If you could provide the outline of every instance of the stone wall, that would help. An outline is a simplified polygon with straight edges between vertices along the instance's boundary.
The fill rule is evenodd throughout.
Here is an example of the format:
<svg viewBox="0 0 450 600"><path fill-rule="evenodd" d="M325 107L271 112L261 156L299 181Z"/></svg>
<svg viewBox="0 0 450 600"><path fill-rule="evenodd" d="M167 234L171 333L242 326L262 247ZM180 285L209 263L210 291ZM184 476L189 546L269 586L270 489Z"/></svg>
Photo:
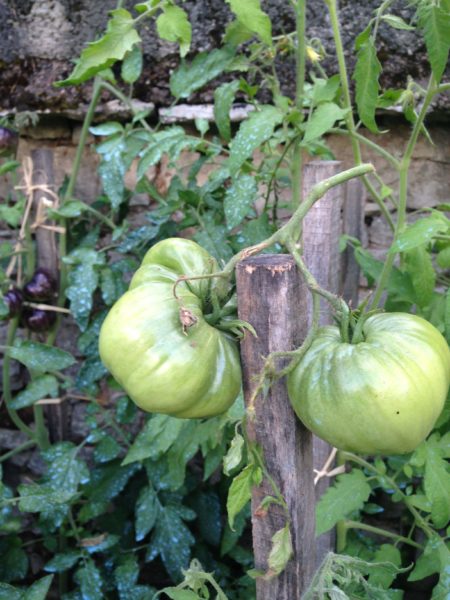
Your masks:
<svg viewBox="0 0 450 600"><path fill-rule="evenodd" d="M117 0L94 2L90 0L0 0L0 110L39 111L63 112L76 109L88 101L91 88L89 84L75 88L57 89L52 86L53 81L65 78L73 67L72 59L78 56L86 42L96 39L104 30L108 11L116 6ZM379 31L379 57L384 66L383 85L394 87L405 84L407 72L420 83L424 83L429 72L422 41L414 32L394 30L383 23ZM176 45L159 40L150 24L141 30L146 61L143 75L135 87L135 93L140 100L163 106L171 102L167 79L178 62ZM189 13L193 28L193 51L210 50L219 44L226 24L231 18L226 0L186 0L183 5ZM380 0L340 0L340 9L344 46L351 69L354 61L353 40L373 15L373 10L380 4ZM331 42L331 32L324 0L308 0L308 36L321 39L330 55L324 66L332 72L337 72ZM289 0L262 0L262 5L272 18L275 34L288 33L294 29L294 15ZM283 59L278 65L285 93L294 95L293 59ZM414 13L406 1L396 0L389 11L408 19ZM441 99L435 109L441 118L450 107L450 95ZM212 93L206 89L193 100L209 103ZM138 0L128 1L123 4L131 9Z"/></svg>

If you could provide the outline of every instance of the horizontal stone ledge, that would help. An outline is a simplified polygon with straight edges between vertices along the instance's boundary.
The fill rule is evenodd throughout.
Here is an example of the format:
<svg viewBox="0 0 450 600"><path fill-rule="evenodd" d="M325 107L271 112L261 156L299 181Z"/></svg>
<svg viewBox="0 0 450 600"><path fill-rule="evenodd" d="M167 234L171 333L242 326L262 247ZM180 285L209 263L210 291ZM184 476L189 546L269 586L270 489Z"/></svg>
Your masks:
<svg viewBox="0 0 450 600"><path fill-rule="evenodd" d="M170 108L161 108L158 112L160 122L164 124L170 124L195 121L197 119L203 119L212 122L215 120L214 115L214 105L210 104L198 104L194 105L180 104ZM249 113L255 110L254 106L247 104L235 104L231 109L229 114L231 122L239 122L245 119Z"/></svg>

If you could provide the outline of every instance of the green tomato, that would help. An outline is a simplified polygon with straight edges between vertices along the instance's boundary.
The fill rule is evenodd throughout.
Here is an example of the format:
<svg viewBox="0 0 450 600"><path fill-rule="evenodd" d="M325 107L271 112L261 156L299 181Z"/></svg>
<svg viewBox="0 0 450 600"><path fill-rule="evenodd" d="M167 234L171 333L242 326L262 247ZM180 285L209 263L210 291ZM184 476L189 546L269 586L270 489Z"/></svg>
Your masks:
<svg viewBox="0 0 450 600"><path fill-rule="evenodd" d="M193 241L180 238L171 238L158 243L147 252L141 265L131 281L129 289L110 310L101 328L99 343L100 356L105 365L135 403L145 411L162 413L184 418L210 417L224 412L231 406L240 391L241 373L237 344L227 334L206 322L204 312L210 291L211 279L197 279L179 283L174 294L174 284L180 276L194 276L210 274L218 270L215 259ZM183 312L184 326L180 319L180 308Z"/></svg>
<svg viewBox="0 0 450 600"><path fill-rule="evenodd" d="M411 452L427 437L443 408L450 382L450 350L445 340L436 328L420 317L404 313L383 313L369 317L363 327L363 341L353 344L343 342L338 328L334 326L323 327L301 360L288 376L288 393L295 412L308 429L337 448L363 454L401 454Z"/></svg>

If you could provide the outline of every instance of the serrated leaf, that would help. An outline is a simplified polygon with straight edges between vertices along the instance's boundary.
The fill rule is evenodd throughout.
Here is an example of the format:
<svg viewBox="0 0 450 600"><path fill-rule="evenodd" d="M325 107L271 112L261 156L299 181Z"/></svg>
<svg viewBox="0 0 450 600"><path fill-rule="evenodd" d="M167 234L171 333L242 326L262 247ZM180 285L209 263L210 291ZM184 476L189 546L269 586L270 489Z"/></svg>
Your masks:
<svg viewBox="0 0 450 600"><path fill-rule="evenodd" d="M9 407L15 410L18 410L31 405L40 400L49 396L53 398L57 397L59 385L57 379L52 375L42 375L31 381L24 390L18 393L9 404Z"/></svg>
<svg viewBox="0 0 450 600"><path fill-rule="evenodd" d="M23 484L18 487L18 491L20 496L19 505L20 512L40 512L45 511L59 505L65 504L73 498L73 493L69 490L56 490L50 485L41 485L35 483L31 484Z"/></svg>
<svg viewBox="0 0 450 600"><path fill-rule="evenodd" d="M124 488L130 479L138 469L138 465L131 465L124 467L120 467L117 461L113 461L95 470L91 474L91 480L84 490L87 500L79 512L79 519L83 522L90 520L104 513L108 508L110 501L114 499Z"/></svg>
<svg viewBox="0 0 450 600"><path fill-rule="evenodd" d="M401 252L405 252L424 245L432 240L434 236L440 233L446 232L449 226L447 219L435 215L429 217L423 218L408 226L399 236L396 241L391 247L389 251L392 253Z"/></svg>
<svg viewBox="0 0 450 600"><path fill-rule="evenodd" d="M245 3L241 0L226 0L230 5L231 10L236 16L238 21L247 29L258 36L262 41L268 45L272 45L272 35L271 22L269 16L261 10L260 0L245 0Z"/></svg>
<svg viewBox="0 0 450 600"><path fill-rule="evenodd" d="M415 27L412 26L407 23L399 16L390 14L385 14L387 15L382 15L381 19L392 27L399 30L414 31Z"/></svg>
<svg viewBox="0 0 450 600"><path fill-rule="evenodd" d="M167 451L170 447L177 439L183 426L186 422L185 420L172 417L165 415L154 415L146 424L132 445L122 463L122 465L127 465L136 461L141 461L148 458L156 459L162 454Z"/></svg>
<svg viewBox="0 0 450 600"><path fill-rule="evenodd" d="M250 501L255 469L254 465L250 464L243 469L233 480L229 489L227 500L227 508L228 520L230 528L233 529L234 520L236 516L246 505Z"/></svg>
<svg viewBox="0 0 450 600"><path fill-rule="evenodd" d="M156 521L158 514L158 509L159 505L156 493L153 487L150 486L142 488L136 504L135 515L135 528L136 532L135 537L137 542L143 540L153 527Z"/></svg>
<svg viewBox="0 0 450 600"><path fill-rule="evenodd" d="M44 568L45 571L52 572L60 573L70 569L79 561L82 555L80 551L73 550L67 552L55 554L51 560L47 562Z"/></svg>
<svg viewBox="0 0 450 600"><path fill-rule="evenodd" d="M372 489L362 471L356 469L351 472L338 476L334 485L328 488L319 501L316 507L316 536L318 536L334 527L337 522L344 519L351 512L362 509L365 501L369 498Z"/></svg>
<svg viewBox="0 0 450 600"><path fill-rule="evenodd" d="M175 5L169 4L163 6L163 11L157 18L156 23L158 34L161 38L173 42L178 42L180 46L180 56L184 57L189 51L192 33L191 26L186 13L183 9Z"/></svg>
<svg viewBox="0 0 450 600"><path fill-rule="evenodd" d="M439 554L432 544L427 543L425 550L417 559L413 569L408 577L408 581L418 581L435 573L439 573Z"/></svg>
<svg viewBox="0 0 450 600"><path fill-rule="evenodd" d="M426 444L426 457L424 481L424 487L426 495L431 503L431 516L436 528L446 527L450 519L450 474L447 469L447 464L438 451L430 444Z"/></svg>
<svg viewBox="0 0 450 600"><path fill-rule="evenodd" d="M194 544L195 539L190 531L183 522L183 517L178 510L176 505L168 505L161 510L156 523L147 555L147 560L153 560L158 554L161 555L162 560L166 569L173 581L177 582L181 580L182 576L181 570L188 567L191 555L190 547Z"/></svg>
<svg viewBox="0 0 450 600"><path fill-rule="evenodd" d="M429 305L432 300L436 281L436 274L431 257L424 246L413 249L404 254L405 271L410 274L416 297L417 304L421 307L425 307Z"/></svg>
<svg viewBox="0 0 450 600"><path fill-rule="evenodd" d="M104 600L103 589L103 584L100 572L93 561L89 559L85 559L84 566L76 571L75 578L79 585L82 597L83 600Z"/></svg>
<svg viewBox="0 0 450 600"><path fill-rule="evenodd" d="M260 110L250 113L249 117L241 123L239 130L231 143L231 150L227 165L231 175L235 174L245 161L252 156L254 151L258 149L261 145L271 137L276 126L281 123L283 116L275 106L263 105Z"/></svg>
<svg viewBox="0 0 450 600"><path fill-rule="evenodd" d="M113 210L117 210L123 201L125 188L124 181L124 177L127 170L127 165L125 164L123 152L125 147L121 144L112 152L105 154L98 168L98 173L100 177L104 191L111 203Z"/></svg>
<svg viewBox="0 0 450 600"><path fill-rule="evenodd" d="M341 108L337 105L331 102L325 102L320 104L312 114L311 118L306 125L303 141L305 144L320 137L333 127L336 121L343 119L347 111Z"/></svg>
<svg viewBox="0 0 450 600"><path fill-rule="evenodd" d="M214 116L215 122L221 136L226 142L230 142L231 136L230 113L236 92L239 88L239 81L231 81L233 82L223 84L214 90Z"/></svg>
<svg viewBox="0 0 450 600"><path fill-rule="evenodd" d="M117 121L109 121L98 125L89 127L89 132L94 135L99 136L110 136L117 133L123 133L124 129L122 124Z"/></svg>
<svg viewBox="0 0 450 600"><path fill-rule="evenodd" d="M95 448L94 453L94 457L97 462L101 463L108 462L115 459L121 452L121 447L119 443L112 437L106 435L99 443Z"/></svg>
<svg viewBox="0 0 450 600"><path fill-rule="evenodd" d="M143 60L142 51L140 46L136 45L126 54L121 66L121 76L122 80L129 84L133 84L138 80L141 74L143 65Z"/></svg>
<svg viewBox="0 0 450 600"><path fill-rule="evenodd" d="M65 295L70 301L70 306L71 312L82 331L86 329L93 304L93 294L97 287L99 282L98 270L104 264L104 257L98 254L95 250L88 248L78 248L65 258L64 262L72 265L68 277L68 286L65 291Z"/></svg>
<svg viewBox="0 0 450 600"><path fill-rule="evenodd" d="M59 371L71 366L76 362L74 357L69 353L58 348L37 342L25 341L17 341L14 346L8 349L9 356L25 365L29 369L40 373L44 373L50 371Z"/></svg>
<svg viewBox="0 0 450 600"><path fill-rule="evenodd" d="M429 60L436 81L439 82L445 70L448 60L450 45L450 14L441 7L436 4L427 3L423 2L419 7L418 14L418 23L423 32Z"/></svg>
<svg viewBox="0 0 450 600"><path fill-rule="evenodd" d="M82 52L80 58L70 76L66 79L55 84L58 87L82 83L101 71L110 67L118 60L122 60L125 56L127 52L131 51L133 47L141 41L140 37L134 27L134 21L132 16L126 9L120 8L115 10L111 11L112 18L108 21L106 33L103 37L96 41L89 44Z"/></svg>
<svg viewBox="0 0 450 600"><path fill-rule="evenodd" d="M334 75L328 79L323 79L317 78L314 82L312 90L312 100L315 105L317 105L323 102L332 102L335 98L339 89L340 85L340 79L338 75Z"/></svg>
<svg viewBox="0 0 450 600"><path fill-rule="evenodd" d="M80 216L84 212L89 209L84 202L77 200L71 200L65 202L56 210L51 211L52 215L59 216L65 218L72 218Z"/></svg>
<svg viewBox="0 0 450 600"><path fill-rule="evenodd" d="M364 125L371 131L375 133L379 131L375 120L375 112L377 104L379 87L378 79L381 73L382 69L381 65L377 57L376 50L372 38L368 38L360 47L357 54L357 60L353 76L356 84L356 101L359 116Z"/></svg>
<svg viewBox="0 0 450 600"><path fill-rule="evenodd" d="M374 563L384 563L388 562L391 563L396 567L401 567L401 554L398 548L390 544L382 544L375 553L373 560ZM380 566L380 567L371 571L368 578L369 583L377 587L380 587L385 590L389 588L396 577L396 573L395 571L384 566Z"/></svg>
<svg viewBox="0 0 450 600"><path fill-rule="evenodd" d="M242 459L244 445L245 441L242 435L237 433L232 440L230 447L227 453L223 458L223 470L226 475L229 476L231 471L235 468L241 463Z"/></svg>
<svg viewBox="0 0 450 600"><path fill-rule="evenodd" d="M17 536L0 537L0 554L1 558L0 565L0 579L5 582L9 583L10 582L23 580L26 576L29 568L28 556L22 547L22 540Z"/></svg>
<svg viewBox="0 0 450 600"><path fill-rule="evenodd" d="M229 231L239 225L248 214L256 198L258 189L255 178L249 175L243 174L233 180L231 186L226 191L224 201L224 211Z"/></svg>
<svg viewBox="0 0 450 600"><path fill-rule="evenodd" d="M285 527L277 531L272 538L272 545L268 559L268 565L271 573L277 575L283 571L293 554L292 542L290 530L287 523Z"/></svg>
<svg viewBox="0 0 450 600"><path fill-rule="evenodd" d="M208 52L199 53L190 64L183 62L172 74L170 80L170 88L172 95L178 98L187 98L195 91L201 88L207 83L225 71L231 64L234 57L235 51L230 45L225 47Z"/></svg>
<svg viewBox="0 0 450 600"><path fill-rule="evenodd" d="M32 584L28 588L23 596L23 600L45 600L49 591L53 579L53 575L49 575L42 578Z"/></svg>

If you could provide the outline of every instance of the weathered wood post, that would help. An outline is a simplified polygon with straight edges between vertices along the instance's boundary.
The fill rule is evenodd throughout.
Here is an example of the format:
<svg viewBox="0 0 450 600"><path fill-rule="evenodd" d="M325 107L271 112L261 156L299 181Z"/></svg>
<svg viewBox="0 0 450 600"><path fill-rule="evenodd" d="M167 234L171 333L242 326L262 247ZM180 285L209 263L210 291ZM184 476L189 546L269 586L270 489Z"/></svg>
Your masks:
<svg viewBox="0 0 450 600"><path fill-rule="evenodd" d="M297 419L289 402L284 381L279 381L272 386L266 399L257 398L255 420L248 422L248 436L262 447L266 468L277 484L287 503L292 523L291 531L294 556L289 562L285 571L271 580L257 579L257 600L297 600L305 590L314 572L314 498L312 452L312 436ZM241 343L244 395L248 401L256 384L255 377L262 369L265 358L270 352L292 350L299 346L307 331L306 302L309 293L299 275L293 258L288 255L263 255L245 260L238 264L236 274L239 318L252 323L259 337L247 334ZM271 547L271 539L274 533L285 525L286 520L282 508L272 504L266 512L256 511L265 495L274 495L270 484L265 479L260 487L254 489L252 497L252 518L255 564L257 569L267 571L267 560Z"/></svg>
<svg viewBox="0 0 450 600"><path fill-rule="evenodd" d="M339 293L340 281L340 257L338 247L339 237L342 232L342 219L341 214L343 203L343 186L337 186L329 190L312 208L308 213L303 222L302 243L304 260L308 268L321 286L334 293ZM337 174L341 169L341 163L337 161L315 161L304 165L303 192L305 196L309 193L314 185L327 178ZM314 436L313 441L313 459L314 469L320 471L328 458L332 449L330 445ZM319 566L326 554L334 549L334 530L320 536L316 541L316 566ZM321 298L320 325L330 324L332 320L332 312L330 306L325 300ZM322 477L316 485L316 500L320 498L330 484L328 478ZM311 299L309 298L308 322L311 322L312 310Z"/></svg>
<svg viewBox="0 0 450 600"><path fill-rule="evenodd" d="M48 148L40 148L32 151L31 155L33 166L33 199L35 223L35 234L37 254L37 266L48 270L58 283L59 277L59 261L55 228L55 223L48 218L48 208L56 207L56 198L54 186L53 151ZM67 408L65 402L56 404L46 405L45 409L51 441L55 442L65 438L67 431Z"/></svg>

